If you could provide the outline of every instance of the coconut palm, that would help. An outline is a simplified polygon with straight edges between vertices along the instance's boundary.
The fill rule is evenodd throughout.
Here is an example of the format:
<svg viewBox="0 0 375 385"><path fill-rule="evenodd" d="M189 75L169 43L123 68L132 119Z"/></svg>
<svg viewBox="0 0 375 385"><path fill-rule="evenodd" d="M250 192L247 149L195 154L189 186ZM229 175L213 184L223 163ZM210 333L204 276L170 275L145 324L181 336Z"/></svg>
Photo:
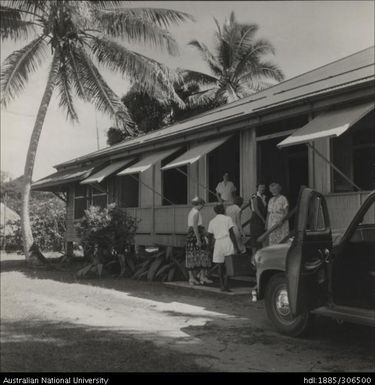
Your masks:
<svg viewBox="0 0 375 385"><path fill-rule="evenodd" d="M219 24L215 18L217 29L215 36L215 50L213 54L205 44L194 39L188 44L197 49L210 69L211 74L187 70L180 70L186 83L192 82L200 84L200 91L190 96L189 102L195 105L203 105L213 101L223 104L237 100L271 85L265 81L281 81L284 77L280 68L272 62L265 59L266 56L275 53L274 47L268 40L254 37L259 29L257 24L243 24L236 21L234 12L221 28Z"/></svg>
<svg viewBox="0 0 375 385"><path fill-rule="evenodd" d="M26 261L31 257L29 251L33 243L29 215L29 201L33 170L39 139L48 107L54 90L58 92L60 106L65 109L68 117L73 120L78 119L73 101L75 96L95 105L97 109L112 116L117 125L121 123L129 135L135 135L137 130L126 108L101 75L94 61L122 74L143 85L145 92L152 92L156 86L164 91L168 98L179 100L172 86L176 78L175 74L163 65L134 51L119 43L115 40L122 39L130 43L146 43L165 50L170 54L177 54L176 42L167 30L170 25L193 19L188 14L166 9L129 7L121 1L20 0L1 1L0 11L1 23L0 31L1 39L30 40L25 46L9 55L2 64L1 75L1 103L6 107L24 88L30 74L50 57L51 61L47 82L37 115L28 150L24 173L22 217L22 231Z"/></svg>

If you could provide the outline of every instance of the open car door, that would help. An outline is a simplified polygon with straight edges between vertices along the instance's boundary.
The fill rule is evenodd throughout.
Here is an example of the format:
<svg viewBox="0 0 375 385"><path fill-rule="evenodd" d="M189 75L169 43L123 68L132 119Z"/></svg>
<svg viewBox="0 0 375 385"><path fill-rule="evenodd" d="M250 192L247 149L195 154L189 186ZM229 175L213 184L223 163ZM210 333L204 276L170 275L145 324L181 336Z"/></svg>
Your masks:
<svg viewBox="0 0 375 385"><path fill-rule="evenodd" d="M320 193L308 188L303 188L299 195L295 237L287 255L286 267L288 282L288 296L291 311L295 316L318 307L327 302L328 286L328 269L329 257L332 247L332 238L327 207L325 199Z"/></svg>

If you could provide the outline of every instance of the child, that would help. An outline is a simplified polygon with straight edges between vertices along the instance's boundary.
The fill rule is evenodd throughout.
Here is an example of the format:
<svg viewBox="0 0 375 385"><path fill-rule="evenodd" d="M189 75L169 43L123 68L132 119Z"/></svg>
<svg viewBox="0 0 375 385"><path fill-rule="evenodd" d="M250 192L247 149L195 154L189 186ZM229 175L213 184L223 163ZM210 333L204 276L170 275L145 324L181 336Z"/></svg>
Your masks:
<svg viewBox="0 0 375 385"><path fill-rule="evenodd" d="M208 228L209 249L212 250L212 240L215 239L213 258L213 262L218 264L221 290L229 292L228 281L225 266L225 257L239 252L235 235L233 229L234 225L232 219L224 214L226 210L222 204L217 204L214 208L216 215L210 222Z"/></svg>

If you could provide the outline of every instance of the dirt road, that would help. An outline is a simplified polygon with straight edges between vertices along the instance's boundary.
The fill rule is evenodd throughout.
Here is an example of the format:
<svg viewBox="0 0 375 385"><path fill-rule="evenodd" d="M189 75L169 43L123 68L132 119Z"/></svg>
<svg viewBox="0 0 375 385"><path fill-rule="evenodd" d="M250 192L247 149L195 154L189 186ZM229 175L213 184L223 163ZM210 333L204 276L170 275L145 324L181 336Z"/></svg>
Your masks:
<svg viewBox="0 0 375 385"><path fill-rule="evenodd" d="M47 271L32 271L25 268L22 261L3 258L1 277L1 371L99 371L183 372L192 371L251 371L375 371L374 329L349 325L339 325L332 321L318 318L314 324L314 329L310 336L302 339L292 339L275 333L265 317L262 303L251 303L248 296L228 296L183 288L171 287L159 283L134 281L125 279L110 279L77 281L71 272Z"/></svg>

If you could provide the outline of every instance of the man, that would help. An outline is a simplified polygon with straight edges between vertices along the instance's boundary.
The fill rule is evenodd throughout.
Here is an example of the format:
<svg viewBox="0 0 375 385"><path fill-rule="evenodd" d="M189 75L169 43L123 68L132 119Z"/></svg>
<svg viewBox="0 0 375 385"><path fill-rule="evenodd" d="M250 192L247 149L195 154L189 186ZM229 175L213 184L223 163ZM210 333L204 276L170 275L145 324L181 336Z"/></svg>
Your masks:
<svg viewBox="0 0 375 385"><path fill-rule="evenodd" d="M233 183L233 182L230 181L229 177L229 173L225 172L223 176L223 181L218 183L217 187L216 188L216 194L217 198L220 203L226 203L232 201L234 192L237 190Z"/></svg>

